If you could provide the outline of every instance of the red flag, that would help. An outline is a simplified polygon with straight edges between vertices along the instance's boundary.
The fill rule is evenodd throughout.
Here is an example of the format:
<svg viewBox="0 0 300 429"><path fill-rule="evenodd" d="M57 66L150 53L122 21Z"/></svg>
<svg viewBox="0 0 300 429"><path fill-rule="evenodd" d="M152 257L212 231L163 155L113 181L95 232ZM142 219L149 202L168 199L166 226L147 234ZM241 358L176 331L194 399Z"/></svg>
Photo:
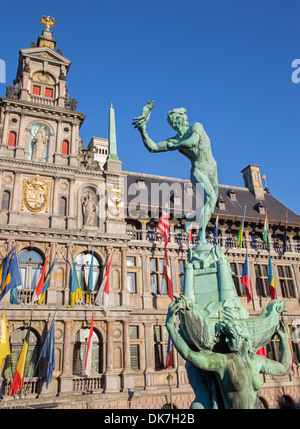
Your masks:
<svg viewBox="0 0 300 429"><path fill-rule="evenodd" d="M165 246L165 254L163 270L163 277L166 282L167 286L168 295L171 300L172 302L173 300L172 284L171 277L169 263L168 255L167 253L167 249Z"/></svg>
<svg viewBox="0 0 300 429"><path fill-rule="evenodd" d="M12 396L16 393L21 390L23 385L24 373L27 355L29 343L30 327L30 325L25 338L24 340L19 358L11 387L9 394L11 396Z"/></svg>
<svg viewBox="0 0 300 429"><path fill-rule="evenodd" d="M259 355L267 358L266 347L262 347L256 351L256 355L257 354Z"/></svg>
<svg viewBox="0 0 300 429"><path fill-rule="evenodd" d="M172 351L171 338L169 335L168 346L167 353L167 357L165 369L169 368L168 367L172 366Z"/></svg>
<svg viewBox="0 0 300 429"><path fill-rule="evenodd" d="M112 261L113 252L112 254L109 263L102 282L99 291L95 300L95 304L97 305L101 305L107 313L109 309L109 274Z"/></svg>
<svg viewBox="0 0 300 429"><path fill-rule="evenodd" d="M245 263L244 263L242 275L241 282L246 288L247 292L247 301L248 303L251 299L252 298L251 293L251 283L249 273L248 258L248 254L246 254L246 256Z"/></svg>
<svg viewBox="0 0 300 429"><path fill-rule="evenodd" d="M92 345L93 327L93 322L94 314L92 311L92 316L90 329L88 341L87 351L85 365L85 372L88 377L92 376L91 375L92 354Z"/></svg>
<svg viewBox="0 0 300 429"><path fill-rule="evenodd" d="M157 228L158 231L164 236L165 240L165 246L166 246L168 242L169 230L169 224L168 207L167 203L166 203L161 215Z"/></svg>
<svg viewBox="0 0 300 429"><path fill-rule="evenodd" d="M45 285L45 273L48 259L49 255L47 255L44 265L42 269L41 275L39 280L37 284L33 294L31 303L33 303L39 300L42 294L44 283Z"/></svg>

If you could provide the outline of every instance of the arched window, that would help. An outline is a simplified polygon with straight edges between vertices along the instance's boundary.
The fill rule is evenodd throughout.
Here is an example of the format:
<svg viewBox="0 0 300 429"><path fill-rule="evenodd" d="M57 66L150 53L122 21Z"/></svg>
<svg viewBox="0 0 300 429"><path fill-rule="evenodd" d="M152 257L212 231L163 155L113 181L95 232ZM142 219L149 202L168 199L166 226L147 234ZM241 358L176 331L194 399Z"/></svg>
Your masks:
<svg viewBox="0 0 300 429"><path fill-rule="evenodd" d="M17 146L16 145L16 133L13 131L12 130L9 134L8 142L8 146L13 147Z"/></svg>
<svg viewBox="0 0 300 429"><path fill-rule="evenodd" d="M9 210L10 202L10 192L8 191L4 191L2 195L1 210Z"/></svg>
<svg viewBox="0 0 300 429"><path fill-rule="evenodd" d="M6 378L13 378L15 373L16 368L22 347L24 339L28 332L28 328L20 328L15 331L12 335L10 339L10 346L11 354L6 357L4 370ZM25 366L24 377L25 378L37 376L37 363L40 353L40 340L38 335L35 330L31 329L29 337L28 345L28 349Z"/></svg>
<svg viewBox="0 0 300 429"><path fill-rule="evenodd" d="M89 279L91 265L92 259L92 253L86 252L87 253L82 253L78 255L75 261L76 268L81 287L83 291L88 291ZM98 290L100 281L100 263L97 257L96 258L94 254L93 261L93 287L92 291Z"/></svg>
<svg viewBox="0 0 300 429"><path fill-rule="evenodd" d="M19 264L22 282L24 288L29 289L35 289L36 286L41 274L42 267L44 263L44 259L37 251L33 250L25 250L19 254Z"/></svg>
<svg viewBox="0 0 300 429"><path fill-rule="evenodd" d="M59 215L64 216L66 216L67 204L67 199L65 197L61 197L59 201Z"/></svg>
<svg viewBox="0 0 300 429"><path fill-rule="evenodd" d="M62 145L62 154L67 155L69 154L69 144L68 140L63 140Z"/></svg>
<svg viewBox="0 0 300 429"><path fill-rule="evenodd" d="M73 359L73 375L83 375L86 357L89 334L90 328L82 328L76 333L74 342ZM102 363L102 342L100 337L94 329L92 339L92 355L91 374L99 374L103 372Z"/></svg>

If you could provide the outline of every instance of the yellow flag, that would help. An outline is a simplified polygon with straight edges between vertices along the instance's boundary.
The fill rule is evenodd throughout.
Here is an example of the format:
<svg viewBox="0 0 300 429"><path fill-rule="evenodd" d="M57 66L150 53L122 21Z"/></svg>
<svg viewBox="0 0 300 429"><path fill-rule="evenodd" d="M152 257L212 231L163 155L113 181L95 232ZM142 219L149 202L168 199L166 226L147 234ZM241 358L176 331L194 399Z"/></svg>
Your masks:
<svg viewBox="0 0 300 429"><path fill-rule="evenodd" d="M6 320L5 315L5 311L3 311L3 315L0 326L0 367L1 369L2 359L4 358L8 355L10 354L10 348L8 335L7 328Z"/></svg>

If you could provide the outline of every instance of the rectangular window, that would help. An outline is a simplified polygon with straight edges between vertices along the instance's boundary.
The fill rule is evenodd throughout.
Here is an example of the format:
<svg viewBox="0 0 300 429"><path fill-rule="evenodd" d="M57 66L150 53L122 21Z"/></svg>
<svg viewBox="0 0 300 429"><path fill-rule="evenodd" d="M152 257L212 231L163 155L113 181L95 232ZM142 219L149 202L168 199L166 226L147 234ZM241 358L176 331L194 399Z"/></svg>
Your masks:
<svg viewBox="0 0 300 429"><path fill-rule="evenodd" d="M45 97L49 98L53 98L53 89L51 88L45 88Z"/></svg>
<svg viewBox="0 0 300 429"><path fill-rule="evenodd" d="M184 268L186 261L184 260L178 260L178 270L179 278L180 292L183 293L184 291Z"/></svg>
<svg viewBox="0 0 300 429"><path fill-rule="evenodd" d="M278 264L278 274L280 287L281 289L282 297L287 298L294 298L296 297L295 292L294 282L293 278L292 267L288 266L279 266Z"/></svg>
<svg viewBox="0 0 300 429"><path fill-rule="evenodd" d="M129 273L131 272L127 273L127 287L130 292L134 293L138 292L136 290L136 273Z"/></svg>
<svg viewBox="0 0 300 429"><path fill-rule="evenodd" d="M131 344L130 347L130 364L132 369L139 369L139 345L135 344Z"/></svg>
<svg viewBox="0 0 300 429"><path fill-rule="evenodd" d="M41 87L36 85L33 85L32 93L33 95L37 95L40 96L41 94Z"/></svg>
<svg viewBox="0 0 300 429"><path fill-rule="evenodd" d="M241 282L242 275L243 271L243 265L244 264L240 263L232 262L234 263L230 263L231 271L232 269L233 279L238 296L242 297L244 296L246 297L247 296L247 292L246 288Z"/></svg>
<svg viewBox="0 0 300 429"><path fill-rule="evenodd" d="M151 293L160 295L163 294L167 294L167 285L165 280L163 277L163 273L164 259L158 258L150 258L150 275Z"/></svg>
<svg viewBox="0 0 300 429"><path fill-rule="evenodd" d="M261 297L270 297L270 288L268 282L268 267L267 265L255 264L254 266L256 279L255 280L255 284L257 295Z"/></svg>
<svg viewBox="0 0 300 429"><path fill-rule="evenodd" d="M156 371L164 369L166 364L167 354L168 340L169 336L166 327L162 325L154 325L153 327L154 345L154 349L155 369Z"/></svg>
<svg viewBox="0 0 300 429"><path fill-rule="evenodd" d="M126 258L127 262L127 267L131 267L136 265L135 262L135 257L128 257Z"/></svg>

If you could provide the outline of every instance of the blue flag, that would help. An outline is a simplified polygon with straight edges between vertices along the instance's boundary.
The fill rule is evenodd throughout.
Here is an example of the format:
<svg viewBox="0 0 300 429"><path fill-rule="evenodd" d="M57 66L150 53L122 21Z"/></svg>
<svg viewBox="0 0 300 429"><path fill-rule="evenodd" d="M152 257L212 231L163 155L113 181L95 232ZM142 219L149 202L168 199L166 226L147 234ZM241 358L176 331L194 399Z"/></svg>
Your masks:
<svg viewBox="0 0 300 429"><path fill-rule="evenodd" d="M50 383L52 378L52 374L55 367L55 360L54 341L55 329L54 316L53 318L50 329L48 333L42 349L41 356L41 357L45 358L48 362L47 370L46 383L46 389Z"/></svg>
<svg viewBox="0 0 300 429"><path fill-rule="evenodd" d="M17 249L15 245L8 254L3 263L0 269L0 301L3 297L9 290L21 285L22 285L17 256Z"/></svg>

